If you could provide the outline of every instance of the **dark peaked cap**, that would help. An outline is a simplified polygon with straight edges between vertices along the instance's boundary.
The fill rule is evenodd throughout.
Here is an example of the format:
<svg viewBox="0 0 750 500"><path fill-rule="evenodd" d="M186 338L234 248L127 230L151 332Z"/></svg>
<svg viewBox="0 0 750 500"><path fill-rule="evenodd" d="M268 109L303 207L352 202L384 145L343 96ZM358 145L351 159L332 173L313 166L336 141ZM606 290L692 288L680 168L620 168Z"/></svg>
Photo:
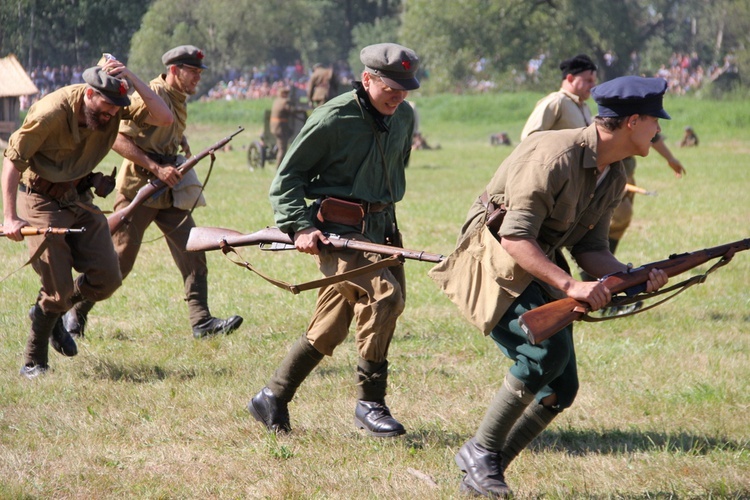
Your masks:
<svg viewBox="0 0 750 500"><path fill-rule="evenodd" d="M597 66L588 55L580 54L576 56L565 60L560 63L559 68L562 72L562 78L565 78L569 74L576 75L589 70L594 71L598 70Z"/></svg>
<svg viewBox="0 0 750 500"><path fill-rule="evenodd" d="M648 78L636 76L622 76L593 87L591 95L598 105L599 116L606 117L623 117L635 114L653 116L658 118L671 119L670 115L663 109L663 97L667 89L667 82L661 78Z"/></svg>
<svg viewBox="0 0 750 500"><path fill-rule="evenodd" d="M130 105L130 100L128 96L128 84L123 80L111 76L99 66L95 66L85 70L82 75L83 80L91 87L100 93L106 100L115 105L121 107Z"/></svg>

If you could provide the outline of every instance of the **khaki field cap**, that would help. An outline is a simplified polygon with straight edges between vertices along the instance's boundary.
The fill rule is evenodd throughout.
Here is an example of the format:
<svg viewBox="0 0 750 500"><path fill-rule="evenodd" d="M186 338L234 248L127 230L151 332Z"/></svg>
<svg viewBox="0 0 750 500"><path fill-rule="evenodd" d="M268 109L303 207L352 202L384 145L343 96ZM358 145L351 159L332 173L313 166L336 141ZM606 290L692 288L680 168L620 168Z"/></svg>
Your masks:
<svg viewBox="0 0 750 500"><path fill-rule="evenodd" d="M203 51L197 47L190 45L182 45L169 50L162 57L162 61L165 66L176 65L185 65L203 69L208 69L202 62L205 55Z"/></svg>
<svg viewBox="0 0 750 500"><path fill-rule="evenodd" d="M387 86L397 90L414 90L419 88L419 82L415 76L419 65L419 60L415 52L408 48L394 43L382 43L365 47L361 50L360 59L364 65L366 72L379 76Z"/></svg>
<svg viewBox="0 0 750 500"><path fill-rule="evenodd" d="M100 93L106 100L115 105L121 107L130 105L130 100L128 96L128 85L126 81L111 76L102 70L100 66L95 66L85 70L82 76L83 80L91 87Z"/></svg>

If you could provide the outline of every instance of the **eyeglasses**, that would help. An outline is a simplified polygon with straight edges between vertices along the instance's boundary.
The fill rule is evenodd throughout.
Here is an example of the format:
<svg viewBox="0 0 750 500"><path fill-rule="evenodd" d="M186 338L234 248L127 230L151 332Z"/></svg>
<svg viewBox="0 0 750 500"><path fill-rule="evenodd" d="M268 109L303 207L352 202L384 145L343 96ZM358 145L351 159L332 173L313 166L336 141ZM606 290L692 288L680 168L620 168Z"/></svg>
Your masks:
<svg viewBox="0 0 750 500"><path fill-rule="evenodd" d="M370 74L370 79L373 80L378 81L381 83L383 92L388 93L402 92L402 91L395 89L394 89L383 82L382 78L380 76L376 75Z"/></svg>
<svg viewBox="0 0 750 500"><path fill-rule="evenodd" d="M193 74L197 75L201 75L203 70L200 68L196 68L191 66L183 65L178 65L179 68Z"/></svg>

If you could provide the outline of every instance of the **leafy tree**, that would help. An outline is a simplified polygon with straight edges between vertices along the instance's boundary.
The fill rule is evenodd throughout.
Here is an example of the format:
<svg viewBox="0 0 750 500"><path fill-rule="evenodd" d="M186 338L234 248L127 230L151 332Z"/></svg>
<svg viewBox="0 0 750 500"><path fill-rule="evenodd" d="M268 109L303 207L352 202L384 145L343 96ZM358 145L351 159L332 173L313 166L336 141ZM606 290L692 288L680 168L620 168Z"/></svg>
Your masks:
<svg viewBox="0 0 750 500"><path fill-rule="evenodd" d="M125 56L128 51L130 40L151 0L132 0L125 2L118 0L0 0L0 54L14 53L29 68L41 65L90 65L96 62L104 51Z"/></svg>

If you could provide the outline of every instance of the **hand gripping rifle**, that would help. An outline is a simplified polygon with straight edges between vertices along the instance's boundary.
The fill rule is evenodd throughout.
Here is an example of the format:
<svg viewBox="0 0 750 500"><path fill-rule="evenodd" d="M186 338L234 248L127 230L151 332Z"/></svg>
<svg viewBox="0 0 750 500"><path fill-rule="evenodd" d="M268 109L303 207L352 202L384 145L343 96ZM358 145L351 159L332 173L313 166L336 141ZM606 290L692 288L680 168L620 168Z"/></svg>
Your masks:
<svg viewBox="0 0 750 500"><path fill-rule="evenodd" d="M750 249L750 238L715 247L671 256L666 260L650 263L637 268L604 276L599 280L612 292L613 298L611 303L620 305L635 302L637 294L647 298L677 290L673 295L639 311L642 312L662 303L692 285L704 282L710 272L730 262L736 252ZM598 321L602 319L588 319L587 315L591 310L588 304L572 298L565 298L554 301L533 309L521 315L519 323L532 344L538 344L552 336L576 320ZM649 272L653 269L661 269L671 278L713 259L721 259L704 274L696 276L663 290L645 294ZM620 292L625 296L617 296Z"/></svg>
<svg viewBox="0 0 750 500"><path fill-rule="evenodd" d="M342 274L298 285L292 285L267 277L254 268L247 262L233 262L254 272L272 284L296 294L302 291L313 289L356 276L373 272L378 269L401 264L406 259L437 263L443 260L445 256L421 251L410 250L395 246L379 244L343 238L336 234L324 233L334 248L376 253L390 257L379 262ZM275 227L269 227L246 235L229 229L210 227L193 227L190 232L186 247L186 251L205 251L221 249L225 255L229 252L235 252L233 247L238 246L258 245L262 250L287 250L295 248L292 237Z"/></svg>
<svg viewBox="0 0 750 500"><path fill-rule="evenodd" d="M149 199L159 195L168 187L165 183L159 179L153 179L141 188L128 206L108 216L108 223L110 234L113 234L124 225L130 222L133 211ZM245 129L240 126L237 131L228 136L190 158L184 163L178 167L178 171L183 174L190 170L200 161L207 156L211 155L212 159L215 151L221 149L237 135Z"/></svg>

